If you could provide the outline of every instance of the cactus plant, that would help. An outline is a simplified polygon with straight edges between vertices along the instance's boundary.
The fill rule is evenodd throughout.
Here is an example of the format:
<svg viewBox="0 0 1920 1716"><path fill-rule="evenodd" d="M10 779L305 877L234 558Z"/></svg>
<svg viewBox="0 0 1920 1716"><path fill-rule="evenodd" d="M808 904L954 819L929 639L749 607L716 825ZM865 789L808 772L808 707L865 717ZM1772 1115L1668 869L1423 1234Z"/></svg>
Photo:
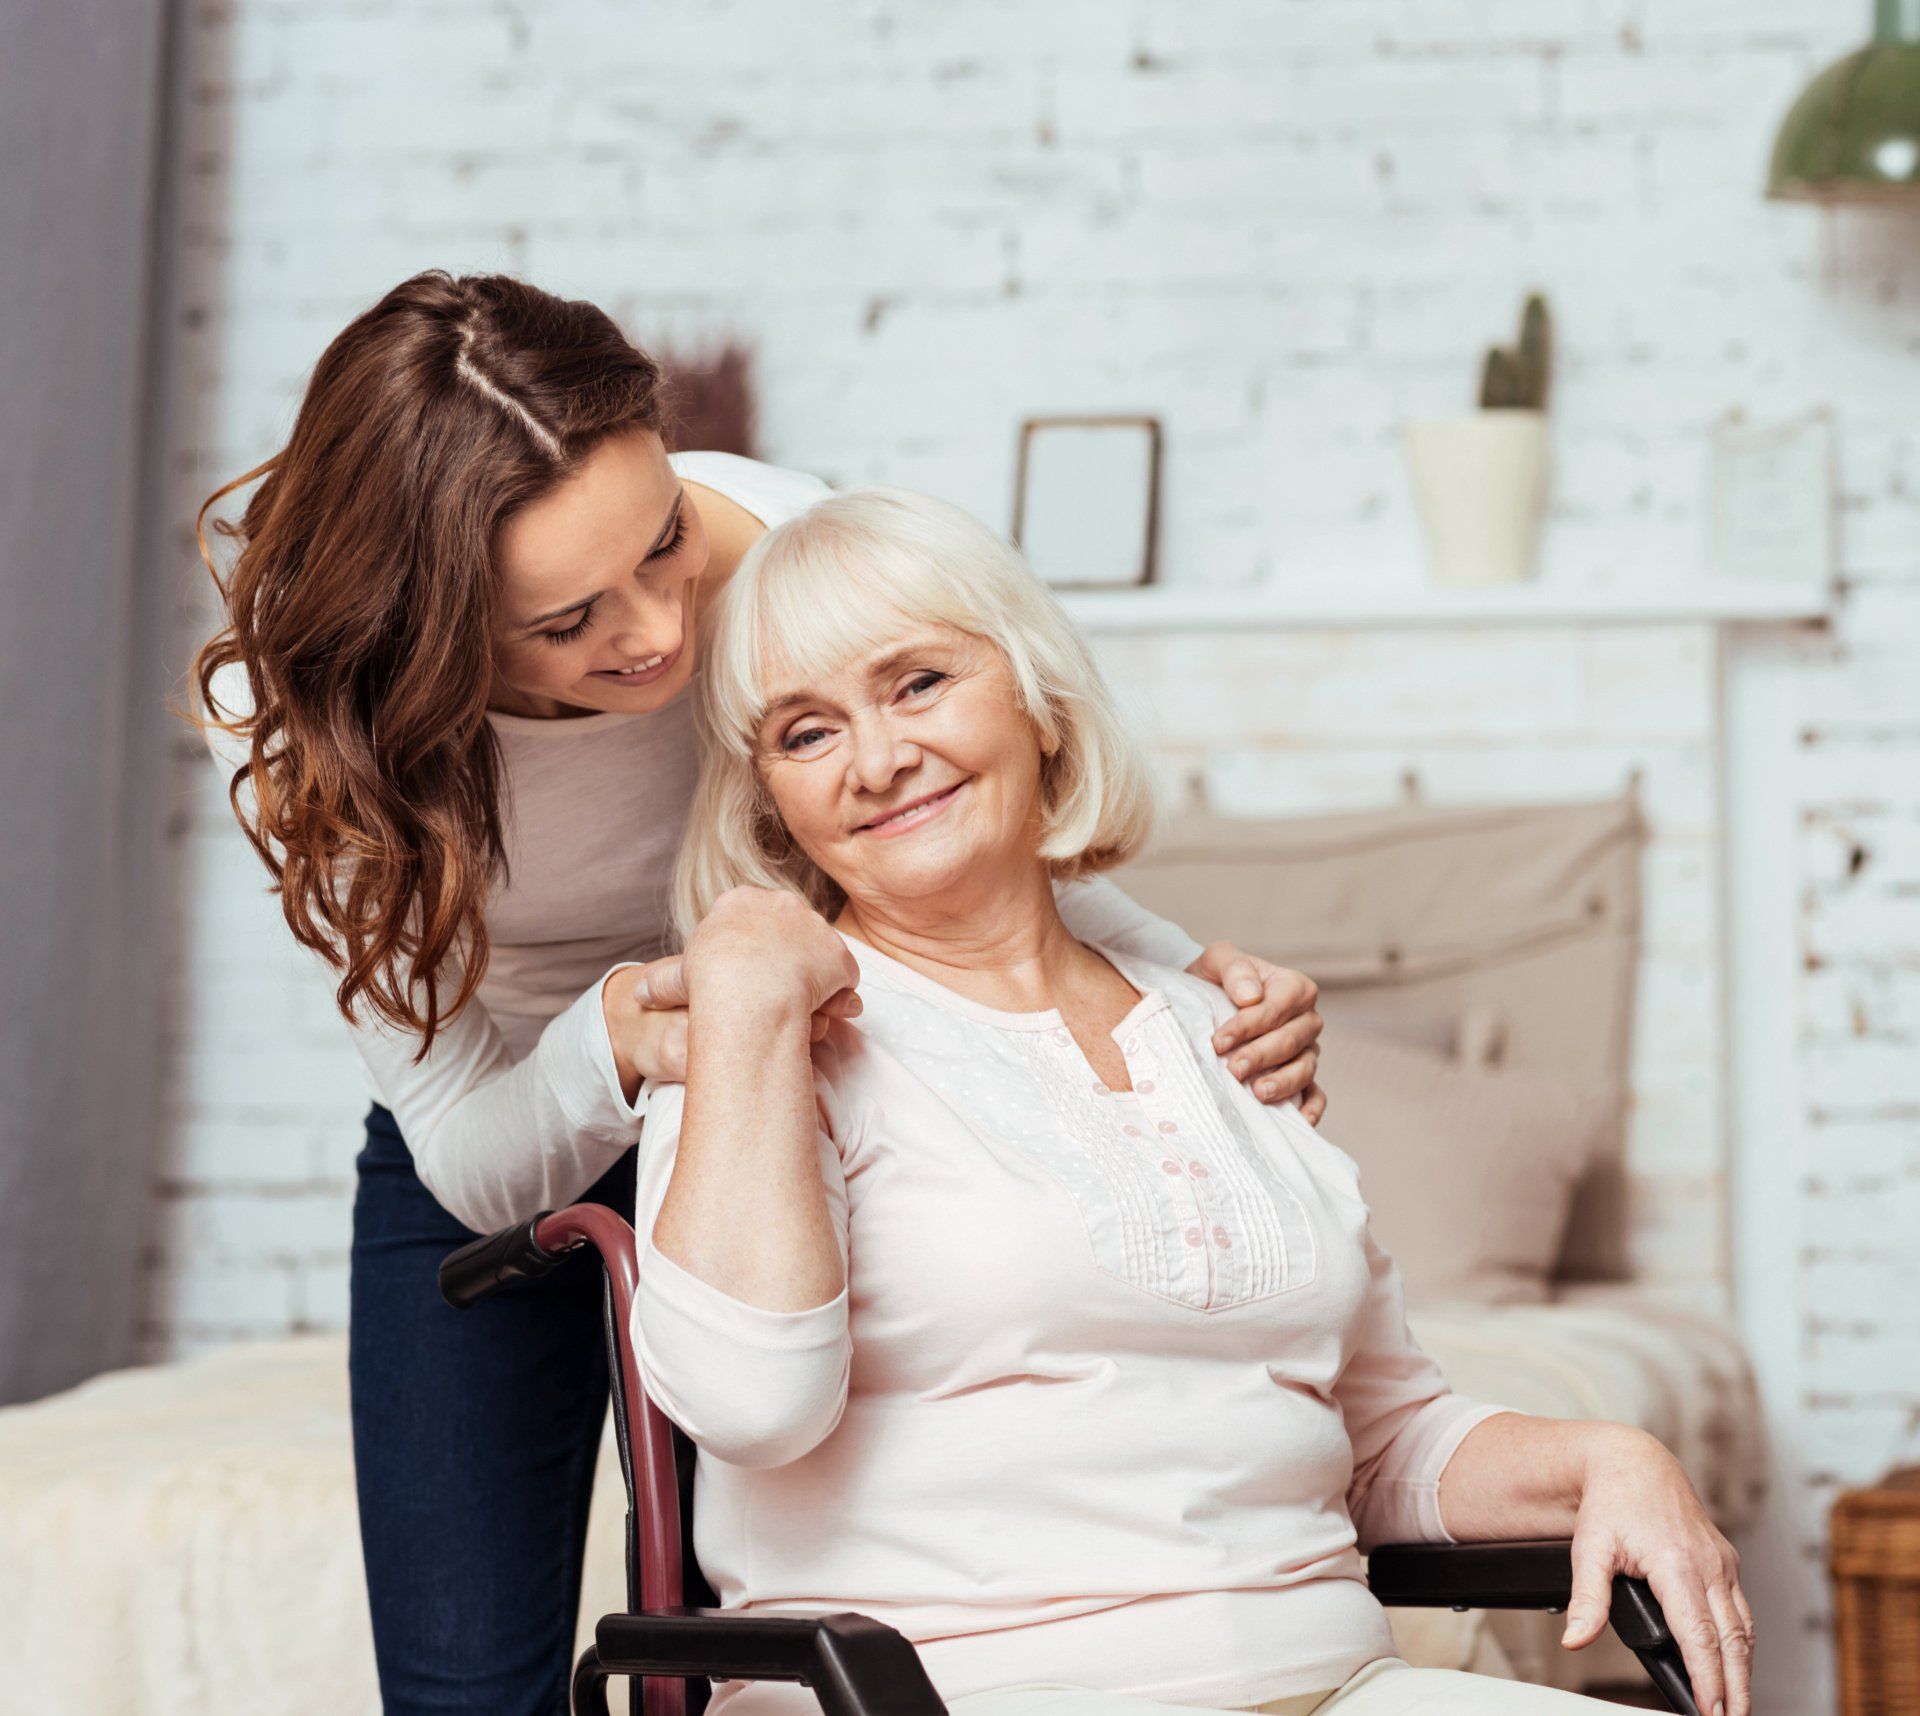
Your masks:
<svg viewBox="0 0 1920 1716"><path fill-rule="evenodd" d="M1494 346L1487 353L1483 370L1480 401L1482 409L1512 409L1545 410L1551 372L1551 319L1545 297L1536 291L1526 299L1519 338L1516 348Z"/></svg>

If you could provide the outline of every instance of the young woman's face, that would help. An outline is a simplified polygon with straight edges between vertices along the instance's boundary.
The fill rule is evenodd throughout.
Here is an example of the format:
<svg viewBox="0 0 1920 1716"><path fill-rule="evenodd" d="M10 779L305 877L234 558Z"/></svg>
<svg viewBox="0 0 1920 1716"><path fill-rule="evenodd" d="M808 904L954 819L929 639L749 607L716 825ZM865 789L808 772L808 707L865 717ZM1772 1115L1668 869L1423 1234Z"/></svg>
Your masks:
<svg viewBox="0 0 1920 1716"><path fill-rule="evenodd" d="M545 717L589 710L644 714L665 706L687 687L694 659L695 593L709 560L709 542L697 509L670 465L658 434L640 429L603 441L569 478L513 515L501 531L494 552L503 583L492 704L506 712Z"/></svg>
<svg viewBox="0 0 1920 1716"><path fill-rule="evenodd" d="M815 680L777 679L769 685L770 707L757 735L757 764L786 828L806 855L841 886L854 904L927 899L964 884L991 885L1011 868L1035 862L1041 811L1041 747L1001 653L981 639L938 625L911 630L888 646Z"/></svg>

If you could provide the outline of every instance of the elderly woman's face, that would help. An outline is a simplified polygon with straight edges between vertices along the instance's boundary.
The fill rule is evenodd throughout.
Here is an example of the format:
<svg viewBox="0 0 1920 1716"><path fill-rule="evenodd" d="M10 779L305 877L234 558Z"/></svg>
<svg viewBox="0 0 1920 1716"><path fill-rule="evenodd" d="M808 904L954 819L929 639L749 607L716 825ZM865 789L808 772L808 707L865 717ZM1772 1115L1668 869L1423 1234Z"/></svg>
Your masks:
<svg viewBox="0 0 1920 1716"><path fill-rule="evenodd" d="M1011 862L1031 861L1039 838L1041 749L1037 732L1020 707L1011 674L996 647L945 626L926 626L817 679L775 678L757 737L758 766L787 829L807 856L842 887L852 901L924 898Z"/></svg>

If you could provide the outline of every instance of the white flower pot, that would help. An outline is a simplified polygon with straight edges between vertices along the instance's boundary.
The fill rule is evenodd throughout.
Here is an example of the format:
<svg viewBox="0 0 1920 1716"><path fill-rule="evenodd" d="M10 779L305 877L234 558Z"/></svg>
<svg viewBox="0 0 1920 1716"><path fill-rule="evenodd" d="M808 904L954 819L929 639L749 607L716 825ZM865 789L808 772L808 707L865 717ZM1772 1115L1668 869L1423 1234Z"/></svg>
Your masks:
<svg viewBox="0 0 1920 1716"><path fill-rule="evenodd" d="M1425 526L1434 582L1452 586L1496 585L1520 581L1532 576L1547 497L1548 448L1545 412L1519 409L1487 409L1457 419L1408 423L1405 433L1415 491Z"/></svg>

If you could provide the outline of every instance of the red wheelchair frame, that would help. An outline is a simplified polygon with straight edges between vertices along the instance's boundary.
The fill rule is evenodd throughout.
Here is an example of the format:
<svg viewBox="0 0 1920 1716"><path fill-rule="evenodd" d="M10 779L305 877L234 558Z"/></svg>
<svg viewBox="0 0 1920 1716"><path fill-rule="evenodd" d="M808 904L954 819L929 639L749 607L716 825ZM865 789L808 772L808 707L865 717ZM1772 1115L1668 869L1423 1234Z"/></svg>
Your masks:
<svg viewBox="0 0 1920 1716"><path fill-rule="evenodd" d="M582 1204L538 1216L471 1243L445 1259L439 1277L447 1303L462 1310L510 1282L543 1276L583 1245L595 1248L605 1272L604 1312L616 1437L628 1496L626 1543L628 1612L602 1617L573 1674L575 1716L609 1716L606 1685L615 1676L641 1679L646 1716L686 1716L689 1680L722 1679L798 1681L812 1689L826 1716L947 1716L911 1642L894 1629L852 1612L818 1617L756 1616L716 1609L684 1607L683 1516L674 1427L642 1390L628 1334L637 1279L637 1245L631 1225L603 1206ZM1388 1606L1563 1611L1572 1590L1569 1541L1482 1544L1406 1544L1375 1547L1368 1560L1368 1581L1373 1594ZM1699 1716L1681 1656L1655 1597L1642 1579L1614 1578L1610 1623L1636 1654L1671 1711Z"/></svg>

